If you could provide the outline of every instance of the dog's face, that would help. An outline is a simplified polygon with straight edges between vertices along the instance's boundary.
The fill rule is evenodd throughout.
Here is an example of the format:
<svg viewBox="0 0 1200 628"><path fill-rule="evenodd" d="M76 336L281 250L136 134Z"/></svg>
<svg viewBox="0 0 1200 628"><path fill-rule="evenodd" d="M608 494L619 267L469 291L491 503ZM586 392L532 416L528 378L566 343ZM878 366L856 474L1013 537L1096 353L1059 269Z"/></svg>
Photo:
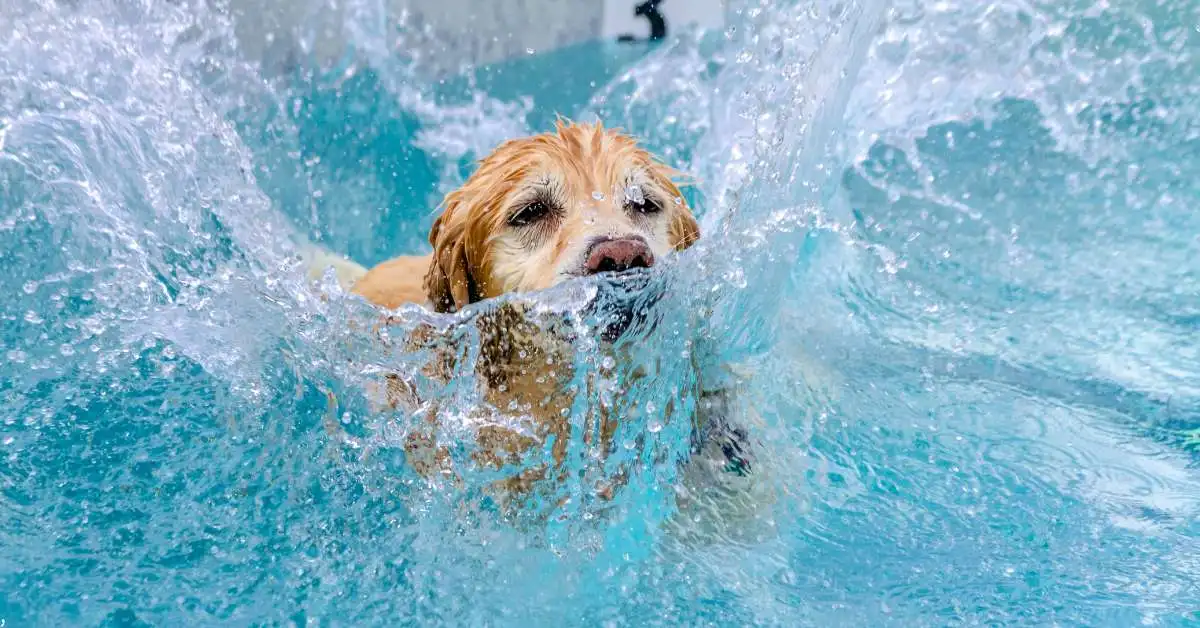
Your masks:
<svg viewBox="0 0 1200 628"><path fill-rule="evenodd" d="M555 132L506 142L481 161L478 169L463 186L446 196L444 213L435 221L429 237L435 251L424 284L437 312L455 311L470 303L507 293L542 290L573 277L651 267L669 253L689 247L699 236L699 228L672 177L679 173L660 163L627 136L601 126L560 122Z"/></svg>

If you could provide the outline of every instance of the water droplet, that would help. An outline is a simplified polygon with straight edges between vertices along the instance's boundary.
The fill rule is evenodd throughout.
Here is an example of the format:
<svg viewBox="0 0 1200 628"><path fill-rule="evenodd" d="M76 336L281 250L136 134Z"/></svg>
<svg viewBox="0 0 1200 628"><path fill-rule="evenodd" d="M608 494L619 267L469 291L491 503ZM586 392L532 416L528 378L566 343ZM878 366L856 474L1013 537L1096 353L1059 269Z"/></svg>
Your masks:
<svg viewBox="0 0 1200 628"><path fill-rule="evenodd" d="M663 428L662 423L656 420L654 420L649 423L647 428L649 432L654 433L659 433Z"/></svg>
<svg viewBox="0 0 1200 628"><path fill-rule="evenodd" d="M69 356L74 355L75 351L74 347L68 343L65 343L60 346L59 351L61 355L65 356Z"/></svg>
<svg viewBox="0 0 1200 628"><path fill-rule="evenodd" d="M23 291L27 294L32 294L37 291L38 286L36 282L32 281L28 281L23 284Z"/></svg>
<svg viewBox="0 0 1200 628"><path fill-rule="evenodd" d="M17 364L25 362L28 356L23 350L14 349L7 352L6 357L10 364Z"/></svg>
<svg viewBox="0 0 1200 628"><path fill-rule="evenodd" d="M601 365L604 369L608 370L612 369L615 365L615 359L610 356L606 356L601 360Z"/></svg>
<svg viewBox="0 0 1200 628"><path fill-rule="evenodd" d="M605 195L601 192L597 191L592 192L592 197L594 200L601 201L605 199Z"/></svg>
<svg viewBox="0 0 1200 628"><path fill-rule="evenodd" d="M640 186L635 184L627 187L626 192L626 198L631 202L638 205L644 204L645 200L644 195Z"/></svg>
<svg viewBox="0 0 1200 628"><path fill-rule="evenodd" d="M682 205L684 201L685 200L681 197L675 197L673 202L677 205Z"/></svg>
<svg viewBox="0 0 1200 628"><path fill-rule="evenodd" d="M39 314L31 310L26 312L24 316L24 320L28 323L33 324L41 324L44 320Z"/></svg>

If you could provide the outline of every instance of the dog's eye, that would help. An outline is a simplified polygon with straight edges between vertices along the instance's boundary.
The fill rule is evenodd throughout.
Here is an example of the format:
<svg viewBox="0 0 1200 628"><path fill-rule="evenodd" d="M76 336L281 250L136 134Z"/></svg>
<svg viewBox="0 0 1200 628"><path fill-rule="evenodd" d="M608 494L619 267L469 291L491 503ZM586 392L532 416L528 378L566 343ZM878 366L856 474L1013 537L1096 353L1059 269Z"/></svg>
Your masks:
<svg viewBox="0 0 1200 628"><path fill-rule="evenodd" d="M635 200L626 200L626 210L633 211L644 214L653 214L661 211L662 207L658 202L650 198L642 198Z"/></svg>
<svg viewBox="0 0 1200 628"><path fill-rule="evenodd" d="M550 206L546 203L542 201L534 201L521 209L508 219L509 226L525 226L538 221L546 217L550 212Z"/></svg>
<svg viewBox="0 0 1200 628"><path fill-rule="evenodd" d="M636 212L644 214L652 214L661 211L662 207L653 199L646 196L639 185L630 185L626 190L626 196L625 207L627 211Z"/></svg>

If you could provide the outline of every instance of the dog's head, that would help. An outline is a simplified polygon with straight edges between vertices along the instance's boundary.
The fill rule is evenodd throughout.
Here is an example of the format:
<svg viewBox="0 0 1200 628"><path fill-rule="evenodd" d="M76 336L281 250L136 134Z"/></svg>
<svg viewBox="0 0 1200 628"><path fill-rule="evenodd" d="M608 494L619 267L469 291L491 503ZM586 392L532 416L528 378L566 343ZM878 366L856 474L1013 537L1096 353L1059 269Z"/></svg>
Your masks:
<svg viewBox="0 0 1200 628"><path fill-rule="evenodd" d="M464 185L446 196L443 213L436 219L429 237L435 251L423 285L437 312L453 312L471 303L508 293L543 290L573 277L651 267L669 253L687 248L699 238L699 228L672 177L680 173L661 163L625 134L596 125L559 122L555 132L505 142L481 161L477 170Z"/></svg>

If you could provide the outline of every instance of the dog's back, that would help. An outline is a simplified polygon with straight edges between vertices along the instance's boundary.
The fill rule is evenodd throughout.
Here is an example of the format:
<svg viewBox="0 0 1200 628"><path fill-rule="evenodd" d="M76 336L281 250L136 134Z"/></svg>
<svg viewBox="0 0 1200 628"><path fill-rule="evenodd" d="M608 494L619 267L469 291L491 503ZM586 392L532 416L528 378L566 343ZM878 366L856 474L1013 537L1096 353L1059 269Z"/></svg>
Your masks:
<svg viewBox="0 0 1200 628"><path fill-rule="evenodd" d="M372 268L361 276L353 286L352 290L373 303L389 309L394 309L406 303L411 303L428 306L429 302L424 286L424 279L432 256L402 256L391 259Z"/></svg>

